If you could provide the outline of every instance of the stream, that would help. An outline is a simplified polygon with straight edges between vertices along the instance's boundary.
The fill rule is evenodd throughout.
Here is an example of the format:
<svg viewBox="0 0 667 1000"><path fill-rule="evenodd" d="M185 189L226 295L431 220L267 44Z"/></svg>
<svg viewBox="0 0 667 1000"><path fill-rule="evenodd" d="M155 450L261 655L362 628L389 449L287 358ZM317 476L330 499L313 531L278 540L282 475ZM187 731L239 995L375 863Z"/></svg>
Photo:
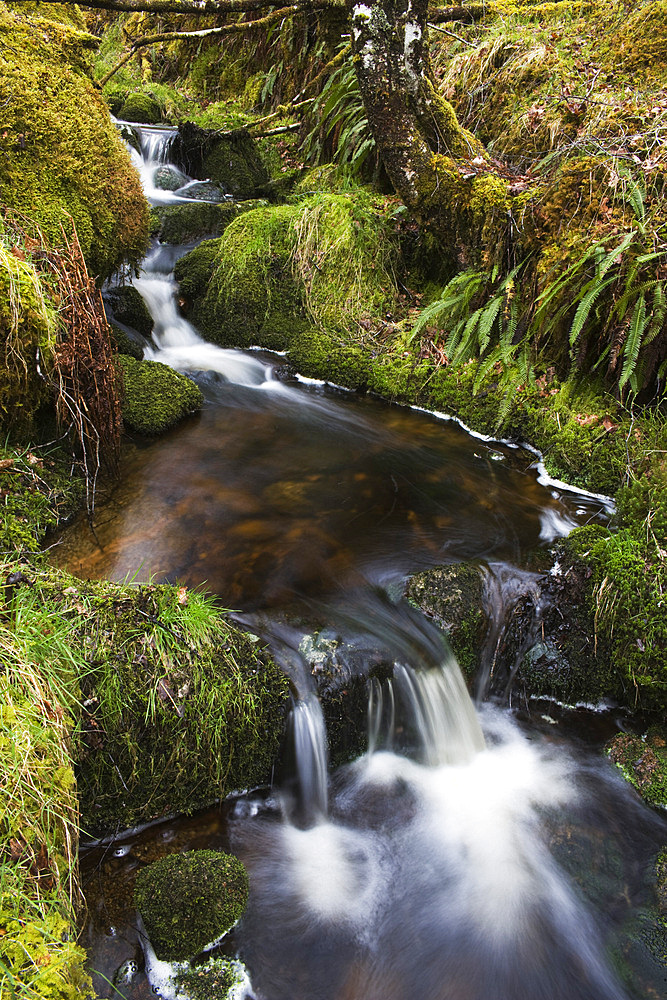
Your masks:
<svg viewBox="0 0 667 1000"><path fill-rule="evenodd" d="M97 508L94 536L82 522L63 539L61 561L79 576L167 580L207 588L248 627L269 642L297 691L291 722L296 774L273 789L242 793L210 811L82 851L82 869L90 912L84 940L100 997L170 995L146 969L130 895L136 868L166 851L209 847L234 850L248 867L251 890L248 911L220 948L245 962L252 980L239 995L258 1000L617 1000L666 996L667 974L651 950L652 862L667 837L665 818L645 807L600 754L601 745L624 724L622 713L582 710L579 714L540 704L519 711L471 697L441 632L400 598L408 574L447 563L470 561L491 568L501 600L530 575L530 555L579 524L607 520L608 503L544 479L531 452L471 435L452 421L300 378L277 354L223 350L205 342L178 312L171 269L183 249L154 245L135 283L156 322L146 356L193 374L205 395L204 409L156 441L137 441L125 454L121 481ZM350 765L329 769L325 728L308 657L309 630L330 629L353 645L361 635L395 665L392 679L369 685L368 751ZM154 187L155 170L168 164L168 130L141 127L142 153L135 158L152 203L175 204L188 199L191 180L172 193Z"/></svg>

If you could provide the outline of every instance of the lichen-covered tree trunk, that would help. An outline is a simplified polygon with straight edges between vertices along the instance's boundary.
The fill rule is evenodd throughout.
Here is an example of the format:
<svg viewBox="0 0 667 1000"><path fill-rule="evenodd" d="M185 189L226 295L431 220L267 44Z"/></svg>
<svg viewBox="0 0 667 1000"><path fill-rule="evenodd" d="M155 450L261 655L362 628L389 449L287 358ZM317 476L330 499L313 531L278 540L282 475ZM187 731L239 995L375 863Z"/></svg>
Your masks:
<svg viewBox="0 0 667 1000"><path fill-rule="evenodd" d="M351 2L352 48L361 94L380 154L393 186L412 214L432 231L442 246L458 247L459 256L489 260L493 244L504 243L505 221L510 208L507 184L496 174L480 142L459 123L451 105L438 94L430 76L427 37L427 0L370 0L370 3Z"/></svg>

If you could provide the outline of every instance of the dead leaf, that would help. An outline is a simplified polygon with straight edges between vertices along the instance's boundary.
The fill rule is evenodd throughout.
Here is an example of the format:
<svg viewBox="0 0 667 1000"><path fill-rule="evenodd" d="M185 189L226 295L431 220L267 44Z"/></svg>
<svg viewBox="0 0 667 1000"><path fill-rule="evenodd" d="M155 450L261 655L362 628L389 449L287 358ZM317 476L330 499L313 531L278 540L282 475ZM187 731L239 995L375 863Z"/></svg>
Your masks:
<svg viewBox="0 0 667 1000"><path fill-rule="evenodd" d="M178 590L177 600L180 605L186 605L188 602L188 592L186 587L180 587Z"/></svg>
<svg viewBox="0 0 667 1000"><path fill-rule="evenodd" d="M605 416L602 421L604 428L607 432L611 432L617 429L619 427L614 422L609 416Z"/></svg>
<svg viewBox="0 0 667 1000"><path fill-rule="evenodd" d="M14 467L14 459L5 459L0 461L0 472L4 471L8 471L10 469Z"/></svg>

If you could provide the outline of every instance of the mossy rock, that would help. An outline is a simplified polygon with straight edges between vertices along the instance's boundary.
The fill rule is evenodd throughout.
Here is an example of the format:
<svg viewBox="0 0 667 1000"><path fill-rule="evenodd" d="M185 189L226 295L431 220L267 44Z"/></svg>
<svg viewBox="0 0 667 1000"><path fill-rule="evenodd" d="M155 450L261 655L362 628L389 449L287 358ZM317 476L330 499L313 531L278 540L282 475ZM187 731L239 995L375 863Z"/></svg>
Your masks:
<svg viewBox="0 0 667 1000"><path fill-rule="evenodd" d="M347 195L318 195L293 204L259 207L232 221L220 239L180 259L174 273L190 306L192 320L205 336L222 346L245 346L259 344L268 348L294 350L299 368L309 359L301 337L319 327L328 344L326 354L335 351L346 357L350 338L346 331L356 331L349 348L356 359L353 367L358 367L360 323L380 323L395 303L397 294L393 270L399 246L392 236L383 201L377 204L361 189Z"/></svg>
<svg viewBox="0 0 667 1000"><path fill-rule="evenodd" d="M223 1000L233 995L231 991L236 984L241 985L242 981L239 972L238 963L232 963L227 959L216 957L202 964L198 964L178 973L175 978L176 987L190 1000Z"/></svg>
<svg viewBox="0 0 667 1000"><path fill-rule="evenodd" d="M110 305L114 318L119 322L134 329L148 339L151 335L153 328L153 320L144 300L136 288L130 285L112 287L104 292L105 301Z"/></svg>
<svg viewBox="0 0 667 1000"><path fill-rule="evenodd" d="M136 340L132 339L126 331L116 323L110 323L112 339L118 353L129 356L138 360L143 360L144 352L143 346Z"/></svg>
<svg viewBox="0 0 667 1000"><path fill-rule="evenodd" d="M160 242L175 245L190 243L205 237L218 237L237 216L256 207L260 203L253 201L244 202L227 202L216 204L197 202L190 205L182 204L156 207L151 210L151 235L157 237Z"/></svg>
<svg viewBox="0 0 667 1000"><path fill-rule="evenodd" d="M164 961L186 960L194 957L208 945L228 931L238 920L245 910L248 894L248 877L242 862L235 856L207 850L168 855L138 872L135 885L134 899L157 957Z"/></svg>
<svg viewBox="0 0 667 1000"><path fill-rule="evenodd" d="M607 748L608 755L641 796L649 805L667 807L667 729L663 726L655 726L643 736L626 733L620 733L613 739ZM667 896L664 901L667 908Z"/></svg>
<svg viewBox="0 0 667 1000"><path fill-rule="evenodd" d="M86 30L83 19L62 17L64 5L0 4L0 133L6 137L0 162L0 186L3 203L38 224L47 240L57 246L62 238L61 226L68 227L72 218L90 273L107 277L125 261L136 262L144 254L147 242L148 211L138 175L100 94L95 91L90 74L90 54L98 43Z"/></svg>
<svg viewBox="0 0 667 1000"><path fill-rule="evenodd" d="M483 585L480 569L475 565L462 563L439 567L416 574L409 579L406 590L406 597L444 630L447 635L460 666L466 677L470 679L474 677L479 666L480 655L487 626L487 619L483 607L482 593Z"/></svg>
<svg viewBox="0 0 667 1000"><path fill-rule="evenodd" d="M134 587L75 581L53 586L55 605L84 604L90 611L80 640L84 643L94 620L95 645L89 649L90 671L82 680L84 708L77 778L81 805L82 828L90 835L102 835L114 829L125 829L169 815L192 812L220 800L234 791L268 783L278 755L289 693L286 676L255 639L229 623L211 598L168 585Z"/></svg>
<svg viewBox="0 0 667 1000"><path fill-rule="evenodd" d="M185 296L185 289L204 291L200 298L188 299L190 310L189 316L205 337L222 346L249 346L256 344L280 350L287 346L295 330L306 325L302 302L291 269L291 222L300 214L296 206L257 207L235 219L218 240L208 242L179 260L174 273Z"/></svg>
<svg viewBox="0 0 667 1000"><path fill-rule="evenodd" d="M125 121L143 124L156 124L161 121L162 113L159 103L152 95L142 92L135 92L128 95L118 110L118 117Z"/></svg>
<svg viewBox="0 0 667 1000"><path fill-rule="evenodd" d="M200 389L190 378L159 362L145 360L141 361L125 355L118 355L118 361L123 382L122 415L126 426L144 435L158 435L177 423L186 416L199 410L203 402L203 396Z"/></svg>
<svg viewBox="0 0 667 1000"><path fill-rule="evenodd" d="M189 121L181 125L171 148L174 159L190 176L209 179L222 187L224 191L240 199L254 197L259 189L270 180L254 141L244 129L239 129L229 136L220 136L215 131L201 128Z"/></svg>

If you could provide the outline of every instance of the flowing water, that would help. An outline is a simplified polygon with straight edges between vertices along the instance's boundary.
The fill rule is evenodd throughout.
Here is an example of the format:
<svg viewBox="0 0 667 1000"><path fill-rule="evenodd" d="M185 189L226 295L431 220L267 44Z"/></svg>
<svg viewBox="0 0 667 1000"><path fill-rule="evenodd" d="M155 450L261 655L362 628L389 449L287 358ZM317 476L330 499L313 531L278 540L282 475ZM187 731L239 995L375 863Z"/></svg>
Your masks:
<svg viewBox="0 0 667 1000"><path fill-rule="evenodd" d="M617 1000L664 995L665 974L643 942L651 935L651 863L665 834L665 822L642 806L599 757L597 737L567 737L551 714L521 719L496 706L473 705L458 667L437 629L399 599L404 578L418 569L463 559L484 563L492 618L485 655L489 671L498 645L504 595L530 590L535 578L524 564L532 551L578 524L607 516L602 500L540 484L530 453L469 436L452 422L297 379L276 356L225 350L206 344L176 310L172 272L174 251L157 246L135 282L156 321L148 356L195 374L207 397L203 411L154 443L138 443L125 462L122 483L98 510L95 537L80 526L63 545L69 567L82 575L123 579L128 573L206 585L272 643L299 691L290 722L296 761L294 781L282 791L242 795L216 814L161 828L83 858L88 878L109 868L108 885L130 885L133 871L154 849L231 845L248 866L251 888L249 910L224 947L246 961L253 980L245 995L270 1000ZM324 721L304 649L303 616L348 637L365 635L394 666L392 680L370 686L368 752L353 763L330 773ZM136 958L137 931L131 915L114 911L109 887L92 906L88 940L93 964L109 978L123 959ZM151 195L155 168L165 160L165 141L146 146L140 167ZM123 980L123 995L139 999L149 989L145 974L133 972ZM99 980L100 996L119 995Z"/></svg>

